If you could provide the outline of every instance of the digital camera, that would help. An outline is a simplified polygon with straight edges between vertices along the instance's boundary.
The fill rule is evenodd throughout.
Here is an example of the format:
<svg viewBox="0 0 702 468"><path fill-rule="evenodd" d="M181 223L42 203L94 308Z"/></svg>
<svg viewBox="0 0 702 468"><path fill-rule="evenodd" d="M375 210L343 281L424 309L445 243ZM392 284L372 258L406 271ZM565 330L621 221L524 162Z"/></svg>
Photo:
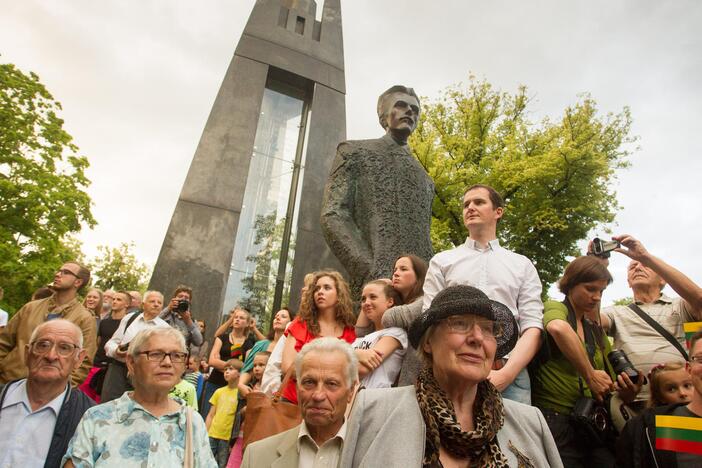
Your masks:
<svg viewBox="0 0 702 468"><path fill-rule="evenodd" d="M621 243L615 240L609 241L603 240L599 238L594 238L592 241L592 251L594 255L603 258L610 258L610 252L620 247L621 247Z"/></svg>

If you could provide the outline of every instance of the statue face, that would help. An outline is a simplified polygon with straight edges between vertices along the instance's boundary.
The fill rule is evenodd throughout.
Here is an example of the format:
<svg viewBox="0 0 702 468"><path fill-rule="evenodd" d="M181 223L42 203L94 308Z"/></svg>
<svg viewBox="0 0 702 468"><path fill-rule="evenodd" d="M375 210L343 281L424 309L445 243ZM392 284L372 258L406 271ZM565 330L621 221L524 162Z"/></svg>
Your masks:
<svg viewBox="0 0 702 468"><path fill-rule="evenodd" d="M388 107L386 114L387 131L396 134L404 134L405 140L412 132L416 128L420 110L418 100L413 96L400 92L396 92L387 97L386 100Z"/></svg>

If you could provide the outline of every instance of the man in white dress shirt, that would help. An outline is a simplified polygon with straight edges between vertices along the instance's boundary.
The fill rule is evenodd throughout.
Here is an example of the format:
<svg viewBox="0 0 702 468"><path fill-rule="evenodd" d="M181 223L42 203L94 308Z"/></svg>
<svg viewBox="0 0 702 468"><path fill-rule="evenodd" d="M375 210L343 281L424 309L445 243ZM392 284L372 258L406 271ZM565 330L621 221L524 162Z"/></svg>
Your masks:
<svg viewBox="0 0 702 468"><path fill-rule="evenodd" d="M483 291L490 299L503 303L513 312L520 329L520 337L513 351L504 360L497 360L488 378L502 393L503 397L527 404L531 404L530 383L526 367L539 348L543 323L543 304L541 300L542 287L535 267L528 258L510 251L500 246L496 234L497 225L504 212L504 203L501 196L490 186L479 184L467 188L463 200L463 221L470 234L464 244L436 255L431 259L424 284L423 310L427 310L437 292L453 285L470 285Z"/></svg>
<svg viewBox="0 0 702 468"><path fill-rule="evenodd" d="M326 337L313 340L304 346L296 357L295 366L297 381L298 402L303 420L301 424L289 430L253 443L247 447L243 456L242 468L268 467L331 468L338 468L346 432L345 412L358 382L358 361L352 347L342 340L332 337Z"/></svg>
<svg viewBox="0 0 702 468"><path fill-rule="evenodd" d="M141 330L154 327L169 327L170 325L159 317L163 304L163 294L157 291L149 291L144 295L143 306L143 312L134 312L124 316L112 337L104 346L106 354L111 359L105 378L101 395L101 404L120 397L125 391L133 389L127 377L126 359L127 349L130 342Z"/></svg>

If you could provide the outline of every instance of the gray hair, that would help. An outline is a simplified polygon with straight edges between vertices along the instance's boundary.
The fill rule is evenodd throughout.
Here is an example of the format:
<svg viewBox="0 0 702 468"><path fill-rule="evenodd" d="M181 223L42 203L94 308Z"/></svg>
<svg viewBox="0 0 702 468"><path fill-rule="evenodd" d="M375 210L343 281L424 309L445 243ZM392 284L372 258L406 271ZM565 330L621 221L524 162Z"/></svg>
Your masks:
<svg viewBox="0 0 702 468"><path fill-rule="evenodd" d="M314 352L328 353L339 352L345 356L347 363L346 370L348 387L352 387L358 379L358 360L352 347L346 342L334 337L322 337L314 340L304 345L301 350L297 355L295 361L295 366L296 374L299 378L301 374L302 361L307 354Z"/></svg>
<svg viewBox="0 0 702 468"><path fill-rule="evenodd" d="M150 296L155 294L160 296L163 303L164 299L164 295L160 292L155 290L150 290L146 292L143 297L143 302L147 302L147 301Z"/></svg>
<svg viewBox="0 0 702 468"><path fill-rule="evenodd" d="M51 325L56 324L65 324L69 326L76 334L78 338L78 345L81 350L84 342L82 329L72 322L64 319L56 319L42 323L34 329L30 337L29 344L33 343L37 340L40 333L46 328Z"/></svg>
<svg viewBox="0 0 702 468"><path fill-rule="evenodd" d="M146 343L154 336L169 337L176 340L182 352L187 352L187 349L185 339L182 333L178 330L171 327L158 326L141 330L130 342L126 353L134 359L136 359Z"/></svg>

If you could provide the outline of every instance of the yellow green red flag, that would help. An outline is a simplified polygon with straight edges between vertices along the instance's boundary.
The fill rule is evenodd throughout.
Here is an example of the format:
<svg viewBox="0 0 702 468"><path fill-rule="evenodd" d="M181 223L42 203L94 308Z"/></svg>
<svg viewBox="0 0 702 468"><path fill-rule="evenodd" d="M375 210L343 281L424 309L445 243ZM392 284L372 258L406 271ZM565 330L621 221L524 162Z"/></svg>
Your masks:
<svg viewBox="0 0 702 468"><path fill-rule="evenodd" d="M655 421L656 425L656 449L690 453L702 455L702 418L696 417L675 416L663 415L656 415Z"/></svg>
<svg viewBox="0 0 702 468"><path fill-rule="evenodd" d="M690 340L695 333L702 330L702 322L684 322L684 330L685 336L686 346L689 350Z"/></svg>

